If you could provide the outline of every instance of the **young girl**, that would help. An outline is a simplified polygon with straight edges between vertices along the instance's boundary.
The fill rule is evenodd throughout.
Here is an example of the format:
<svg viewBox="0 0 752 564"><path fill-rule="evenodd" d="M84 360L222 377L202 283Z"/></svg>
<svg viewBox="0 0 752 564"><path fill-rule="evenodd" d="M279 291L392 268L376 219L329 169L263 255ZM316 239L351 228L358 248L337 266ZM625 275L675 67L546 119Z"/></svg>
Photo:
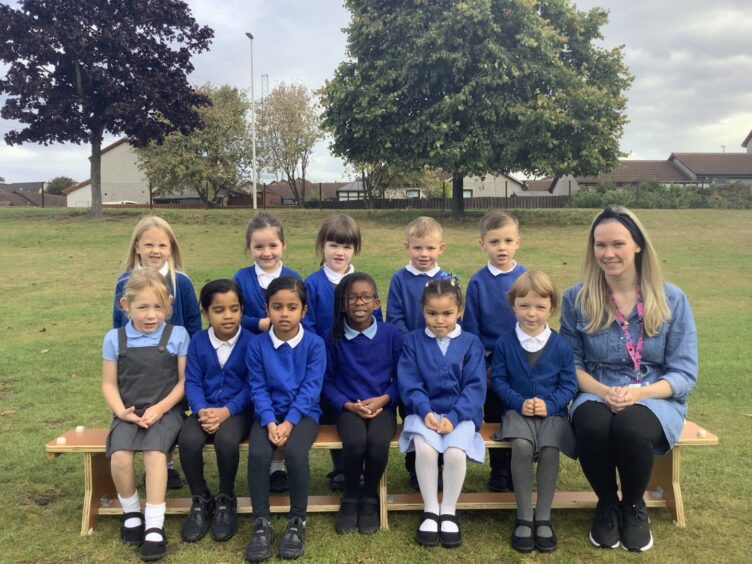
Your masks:
<svg viewBox="0 0 752 564"><path fill-rule="evenodd" d="M167 481L166 454L175 442L183 422L183 412L180 404L184 389L184 371L189 338L185 328L164 323L171 313L171 298L164 278L156 269L146 268L134 272L125 285L121 305L130 319L126 326L108 331L103 344L103 379L102 388L105 401L114 414L106 442L106 456L110 458L112 476L124 514L120 534L124 543L141 545L141 559L156 560L166 554L166 537L164 532L165 494ZM146 471L146 498L145 513L141 514L134 467L135 451L143 451Z"/></svg>
<svg viewBox="0 0 752 564"><path fill-rule="evenodd" d="M376 533L380 525L379 514L378 485L387 463L390 443L395 432L397 395L396 369L402 346L402 340L396 327L388 323L377 322L372 313L381 305L375 283L368 274L354 273L344 277L336 289L334 303L334 323L331 333L327 338L327 365L322 396L338 413L337 427L343 444L344 491L335 523L336 533L343 534L357 529L362 534ZM359 486L362 474L364 478L363 487Z"/></svg>
<svg viewBox="0 0 752 564"><path fill-rule="evenodd" d="M398 367L399 393L408 413L399 442L401 452L414 450L416 454L416 468L424 509L416 536L417 542L424 546L434 546L440 543L445 547L458 547L462 538L455 510L465 477L467 457L482 464L486 447L479 433L486 388L484 349L477 336L463 331L457 322L462 306L462 294L456 279L431 279L424 290L421 301L426 327L412 332L406 336ZM444 454L442 503L438 502L438 453Z"/></svg>
<svg viewBox="0 0 752 564"><path fill-rule="evenodd" d="M203 313L210 325L208 329L199 333L191 340L187 357L185 391L192 415L185 420L179 438L181 464L191 491L192 503L189 515L182 527L182 538L189 542L199 541L205 535L211 522L211 536L217 542L231 539L237 528L237 503L234 492L234 484L239 462L239 443L248 436L252 418L245 353L252 334L241 329L240 322L243 311L243 294L232 280L220 279L208 283L201 289L200 300ZM215 500L212 496L204 478L203 446L208 442L214 444L219 476L219 491Z"/></svg>
<svg viewBox="0 0 752 564"><path fill-rule="evenodd" d="M251 219L246 230L246 247L254 261L253 265L240 269L233 278L240 288L244 299L242 321L242 326L253 333L261 333L269 330L270 322L266 312L266 300L265 291L271 281L281 276L293 276L300 279L300 275L283 265L282 258L286 245L283 226L277 218L267 212L260 212Z"/></svg>
<svg viewBox="0 0 752 564"><path fill-rule="evenodd" d="M303 329L301 322L307 311L306 289L302 281L290 276L283 276L274 280L267 289L267 312L271 325L270 331L253 338L249 344L246 358L249 374L249 382L255 413L249 441L248 482L254 517L252 535L244 554L248 561L261 561L272 557L273 532L271 526L269 469L274 448L284 447L289 479L290 512L286 530L278 548L278 555L287 560L303 555L309 480L309 451L317 433L320 410L318 402L326 363L326 352L323 340L312 332Z"/></svg>
<svg viewBox="0 0 752 564"><path fill-rule="evenodd" d="M536 548L543 552L555 551L557 540L549 517L559 470L559 450L571 457L575 458L575 439L567 417L567 406L578 390L572 349L563 338L549 327L548 320L557 309L558 293L552 280L544 273L532 271L522 274L511 287L507 297L517 319L515 329L502 334L497 341L493 355L491 382L493 388L503 402L505 410L500 430L495 434L494 439L512 441L511 467L517 506L517 519L511 541L513 548L521 552L529 552ZM534 513L531 502L533 461L537 461L537 499Z"/></svg>

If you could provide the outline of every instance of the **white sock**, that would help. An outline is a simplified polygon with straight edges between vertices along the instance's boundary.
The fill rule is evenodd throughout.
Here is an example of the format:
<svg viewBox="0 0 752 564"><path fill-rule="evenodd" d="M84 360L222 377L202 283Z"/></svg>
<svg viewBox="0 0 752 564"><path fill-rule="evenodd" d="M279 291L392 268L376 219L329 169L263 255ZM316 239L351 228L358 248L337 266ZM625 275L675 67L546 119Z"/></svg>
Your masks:
<svg viewBox="0 0 752 564"><path fill-rule="evenodd" d="M284 459L282 459L278 460L272 459L269 471L270 475L276 471L286 471L286 467Z"/></svg>
<svg viewBox="0 0 752 564"><path fill-rule="evenodd" d="M156 504L149 504L148 501L145 505L145 509L144 513L145 517L145 530L156 528L163 529L164 523L164 519L166 507L166 503ZM147 534L144 540L156 542L163 540L162 535L154 532Z"/></svg>
<svg viewBox="0 0 752 564"><path fill-rule="evenodd" d="M137 489L134 494L127 498L123 498L118 493L118 498L123 509L123 513L129 513L136 512L140 513L141 510L139 494ZM124 523L125 528L134 528L139 526L143 523L140 518L129 518Z"/></svg>
<svg viewBox="0 0 752 564"><path fill-rule="evenodd" d="M438 490L438 452L431 447L421 436L415 436L413 440L416 454L416 463L415 468L421 494L424 504L424 512L437 514L439 513ZM437 532L438 530L436 521L425 519L419 527L419 530L427 532Z"/></svg>
<svg viewBox="0 0 752 564"><path fill-rule="evenodd" d="M443 496L440 511L440 515L455 515L457 501L461 492L465 477L466 471L466 456L465 452L458 448L451 447L446 450L444 454L443 483ZM457 524L447 521L442 521L441 530L450 533L459 531Z"/></svg>

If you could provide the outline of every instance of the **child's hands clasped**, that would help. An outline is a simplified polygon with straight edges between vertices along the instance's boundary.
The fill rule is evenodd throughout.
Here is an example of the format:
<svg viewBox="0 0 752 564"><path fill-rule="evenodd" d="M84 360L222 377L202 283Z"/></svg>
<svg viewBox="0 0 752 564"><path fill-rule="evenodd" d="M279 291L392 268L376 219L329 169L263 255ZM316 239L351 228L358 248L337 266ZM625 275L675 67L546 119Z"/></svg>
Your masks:
<svg viewBox="0 0 752 564"><path fill-rule="evenodd" d="M530 417L534 416L543 417L547 417L547 409L545 401L539 398L531 398L524 401L521 410L522 415Z"/></svg>
<svg viewBox="0 0 752 564"><path fill-rule="evenodd" d="M344 404L344 408L364 419L371 419L377 416L382 412L384 407L389 403L390 399L389 395L386 394L381 396L371 398L364 400L358 400L355 402L347 402Z"/></svg>
<svg viewBox="0 0 752 564"><path fill-rule="evenodd" d="M118 418L125 421L137 424L139 424L141 418L135 414L135 406L131 406L123 410L123 412L116 414Z"/></svg>
<svg viewBox="0 0 752 564"><path fill-rule="evenodd" d="M203 430L209 434L213 434L217 432L220 427L231 415L229 410L226 406L219 408L205 408L198 411L198 420Z"/></svg>
<svg viewBox="0 0 752 564"><path fill-rule="evenodd" d="M279 424L272 422L267 425L268 435L269 441L277 447L281 447L285 445L294 426L290 421L286 420L283 423Z"/></svg>
<svg viewBox="0 0 752 564"><path fill-rule="evenodd" d="M157 423L162 417L164 413L160 408L154 405L146 409L144 413L137 422L140 427L147 429Z"/></svg>
<svg viewBox="0 0 752 564"><path fill-rule="evenodd" d="M440 434L450 434L454 429L452 422L446 417L438 417L433 412L429 412L426 416L424 420L426 426Z"/></svg>

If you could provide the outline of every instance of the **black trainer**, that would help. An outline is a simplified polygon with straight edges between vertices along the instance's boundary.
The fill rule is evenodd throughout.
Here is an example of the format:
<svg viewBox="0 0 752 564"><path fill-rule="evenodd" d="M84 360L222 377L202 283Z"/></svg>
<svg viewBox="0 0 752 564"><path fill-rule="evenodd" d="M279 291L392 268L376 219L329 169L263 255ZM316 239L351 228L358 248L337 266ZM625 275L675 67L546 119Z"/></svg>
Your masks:
<svg viewBox="0 0 752 564"><path fill-rule="evenodd" d="M210 522L213 514L215 505L213 497L208 492L203 496L193 496L191 508L188 516L183 524L181 532L182 539L187 542L196 542L202 539L208 531Z"/></svg>
<svg viewBox="0 0 752 564"><path fill-rule="evenodd" d="M172 468L167 468L167 489L179 489L183 487L183 482L182 478L180 474L176 469Z"/></svg>
<svg viewBox="0 0 752 564"><path fill-rule="evenodd" d="M227 541L233 537L238 527L237 516L237 499L233 496L221 493L216 497L215 504L216 508L211 528L211 535L213 540L220 542Z"/></svg>
<svg viewBox="0 0 752 564"><path fill-rule="evenodd" d="M620 540L623 548L630 551L641 552L649 550L653 545L653 538L650 528L647 510L644 500L640 499L636 504L632 505L621 503L621 529Z"/></svg>
<svg viewBox="0 0 752 564"><path fill-rule="evenodd" d="M589 534L589 538L592 544L598 547L607 548L615 548L619 546L620 542L620 535L619 526L620 516L619 507L617 502L607 502L599 500L597 506L591 529Z"/></svg>
<svg viewBox="0 0 752 564"><path fill-rule="evenodd" d="M274 493L282 493L287 492L289 488L288 481L288 476L286 471L282 470L276 470L270 474L270 491Z"/></svg>
<svg viewBox="0 0 752 564"><path fill-rule="evenodd" d="M272 546L274 537L274 533L269 520L265 518L261 517L255 519L253 526L251 537L246 547L245 553L245 557L248 562L260 562L271 558L273 554Z"/></svg>
<svg viewBox="0 0 752 564"><path fill-rule="evenodd" d="M358 499L342 497L339 509L335 521L335 530L337 534L347 534L352 532L357 528L358 522Z"/></svg>
<svg viewBox="0 0 752 564"><path fill-rule="evenodd" d="M328 482L330 491L337 492L344 491L345 484L345 480L344 473L339 470L333 470L327 474Z"/></svg>
<svg viewBox="0 0 752 564"><path fill-rule="evenodd" d="M296 559L303 555L304 551L305 533L305 525L302 519L298 517L291 517L288 521L286 530L283 537L280 542L278 549L278 556L283 559L287 560Z"/></svg>

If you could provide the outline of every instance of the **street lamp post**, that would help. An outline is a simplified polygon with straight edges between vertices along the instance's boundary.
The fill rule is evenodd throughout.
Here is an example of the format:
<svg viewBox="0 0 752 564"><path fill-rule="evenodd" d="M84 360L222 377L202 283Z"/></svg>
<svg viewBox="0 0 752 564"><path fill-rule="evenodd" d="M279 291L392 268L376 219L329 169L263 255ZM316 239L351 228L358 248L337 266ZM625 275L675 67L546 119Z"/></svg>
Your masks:
<svg viewBox="0 0 752 564"><path fill-rule="evenodd" d="M251 55L251 116L252 138L252 166L253 172L252 183L253 205L253 210L257 209L257 174L256 151L256 118L254 94L254 78L253 55L253 35L249 32L244 33L250 39Z"/></svg>

